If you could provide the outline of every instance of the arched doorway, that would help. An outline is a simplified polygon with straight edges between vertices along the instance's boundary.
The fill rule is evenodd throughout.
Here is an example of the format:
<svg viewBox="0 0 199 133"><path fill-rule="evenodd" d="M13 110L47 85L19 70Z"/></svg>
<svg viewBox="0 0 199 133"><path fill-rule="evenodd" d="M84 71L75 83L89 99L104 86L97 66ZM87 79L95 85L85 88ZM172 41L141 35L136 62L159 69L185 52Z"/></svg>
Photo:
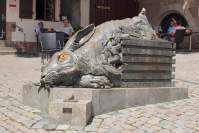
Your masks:
<svg viewBox="0 0 199 133"><path fill-rule="evenodd" d="M185 18L185 17L178 13L171 13L167 15L166 15L161 22L160 25L163 31L163 33L166 33L167 32L169 25L170 27L170 22L173 17L176 21L181 23L184 27L188 27L189 25L186 19Z"/></svg>
<svg viewBox="0 0 199 133"><path fill-rule="evenodd" d="M133 17L137 15L139 9L138 0L122 0L124 1L118 0L90 0L90 23L95 23L93 24L97 25L109 20L121 19Z"/></svg>

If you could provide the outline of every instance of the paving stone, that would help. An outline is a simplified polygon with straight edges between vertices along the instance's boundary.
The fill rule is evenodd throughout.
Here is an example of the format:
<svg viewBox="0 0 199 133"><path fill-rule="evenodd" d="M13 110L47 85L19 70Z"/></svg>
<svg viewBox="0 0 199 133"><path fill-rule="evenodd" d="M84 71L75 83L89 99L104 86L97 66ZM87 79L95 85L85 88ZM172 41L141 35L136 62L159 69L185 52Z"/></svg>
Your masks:
<svg viewBox="0 0 199 133"><path fill-rule="evenodd" d="M94 118L92 121L92 122L96 123L100 123L104 120L102 119L100 119Z"/></svg>
<svg viewBox="0 0 199 133"><path fill-rule="evenodd" d="M15 120L20 123L24 123L26 121L31 120L29 118L22 116L21 116L17 119Z"/></svg>
<svg viewBox="0 0 199 133"><path fill-rule="evenodd" d="M90 125L95 127L98 128L100 127L101 123L97 122L92 122Z"/></svg>
<svg viewBox="0 0 199 133"><path fill-rule="evenodd" d="M57 130L68 130L70 127L70 125L62 124L63 125L58 125L56 129Z"/></svg>
<svg viewBox="0 0 199 133"><path fill-rule="evenodd" d="M30 129L23 126L19 127L19 130L25 133L29 133L30 131Z"/></svg>
<svg viewBox="0 0 199 133"><path fill-rule="evenodd" d="M163 129L160 127L158 126L160 125L155 125L157 126L152 126L151 129L155 131L159 131Z"/></svg>
<svg viewBox="0 0 199 133"><path fill-rule="evenodd" d="M139 129L135 130L135 133L146 133L146 131L142 129Z"/></svg>
<svg viewBox="0 0 199 133"><path fill-rule="evenodd" d="M162 129L162 130L158 132L162 133L171 133L171 131L166 129Z"/></svg>
<svg viewBox="0 0 199 133"><path fill-rule="evenodd" d="M14 127L12 121L8 120L7 120L5 125L4 126L6 129L7 130L11 132L15 133L18 129Z"/></svg>
<svg viewBox="0 0 199 133"><path fill-rule="evenodd" d="M111 117L110 115L104 114L102 115L96 116L95 118L101 119L105 119Z"/></svg>
<svg viewBox="0 0 199 133"><path fill-rule="evenodd" d="M49 130L55 130L57 128L57 124L51 123L53 124L49 123L47 125L46 123L43 127L44 129Z"/></svg>
<svg viewBox="0 0 199 133"><path fill-rule="evenodd" d="M18 130L14 133L24 133L22 131Z"/></svg>
<svg viewBox="0 0 199 133"><path fill-rule="evenodd" d="M97 131L100 133L122 133L122 130L116 129L112 129L114 128L110 129L104 129Z"/></svg>
<svg viewBox="0 0 199 133"><path fill-rule="evenodd" d="M0 133L9 133L7 129L6 131L6 128L0 126Z"/></svg>
<svg viewBox="0 0 199 133"><path fill-rule="evenodd" d="M47 133L65 133L62 131L50 131Z"/></svg>
<svg viewBox="0 0 199 133"><path fill-rule="evenodd" d="M141 125L145 124L139 121L137 121L131 125L134 125L132 126L138 127L143 126Z"/></svg>
<svg viewBox="0 0 199 133"><path fill-rule="evenodd" d="M0 102L0 106L4 107L8 107L10 104L10 102L5 100L1 100Z"/></svg>
<svg viewBox="0 0 199 133"><path fill-rule="evenodd" d="M48 131L43 129L37 129L37 133L48 133Z"/></svg>
<svg viewBox="0 0 199 133"><path fill-rule="evenodd" d="M84 127L76 126L70 126L70 130L79 131L80 131L80 132L84 130Z"/></svg>
<svg viewBox="0 0 199 133"><path fill-rule="evenodd" d="M123 114L128 115L132 112L131 111L127 109L123 110L118 111L118 112Z"/></svg>
<svg viewBox="0 0 199 133"><path fill-rule="evenodd" d="M43 121L40 121L38 122L34 124L33 124L32 128L35 129L40 129L44 127L44 125L45 125L49 122L45 121L47 122Z"/></svg>
<svg viewBox="0 0 199 133"><path fill-rule="evenodd" d="M100 128L98 131L98 133L105 133L109 130L105 128L104 128Z"/></svg>
<svg viewBox="0 0 199 133"><path fill-rule="evenodd" d="M151 118L147 123L151 125L155 125L160 124L158 123L162 120L158 118Z"/></svg>
<svg viewBox="0 0 199 133"><path fill-rule="evenodd" d="M125 125L120 125L120 127L121 127L125 130L135 130L137 128L135 126L124 124Z"/></svg>
<svg viewBox="0 0 199 133"><path fill-rule="evenodd" d="M0 115L0 120L3 121L10 119L4 115Z"/></svg>
<svg viewBox="0 0 199 133"><path fill-rule="evenodd" d="M29 128L33 126L37 121L33 120L30 120L22 122L25 126Z"/></svg>
<svg viewBox="0 0 199 133"><path fill-rule="evenodd" d="M74 131L69 130L69 131L64 132L67 133L80 133L82 132Z"/></svg>
<svg viewBox="0 0 199 133"><path fill-rule="evenodd" d="M97 127L92 125L89 125L85 127L84 130L90 132L95 132L99 129Z"/></svg>
<svg viewBox="0 0 199 133"><path fill-rule="evenodd" d="M183 133L184 131L184 129L182 128L178 128L170 130L175 133Z"/></svg>

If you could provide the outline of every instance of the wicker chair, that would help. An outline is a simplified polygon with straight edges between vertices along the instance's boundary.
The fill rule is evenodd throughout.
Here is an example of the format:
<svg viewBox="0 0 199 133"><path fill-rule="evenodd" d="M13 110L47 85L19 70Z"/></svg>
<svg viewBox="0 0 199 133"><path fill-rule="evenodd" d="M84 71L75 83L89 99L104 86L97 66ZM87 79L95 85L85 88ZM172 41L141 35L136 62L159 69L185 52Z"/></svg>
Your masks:
<svg viewBox="0 0 199 133"><path fill-rule="evenodd" d="M59 45L61 44L57 42L55 33L40 33L39 37L39 41L41 46L41 62L44 64L45 57L46 58L48 62L48 60L54 53L61 50L62 46Z"/></svg>

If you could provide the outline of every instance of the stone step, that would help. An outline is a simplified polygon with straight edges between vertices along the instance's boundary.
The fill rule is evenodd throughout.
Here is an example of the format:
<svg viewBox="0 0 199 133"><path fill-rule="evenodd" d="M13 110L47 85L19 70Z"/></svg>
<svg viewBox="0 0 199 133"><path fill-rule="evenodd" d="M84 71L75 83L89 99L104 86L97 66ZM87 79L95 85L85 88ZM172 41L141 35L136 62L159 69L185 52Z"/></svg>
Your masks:
<svg viewBox="0 0 199 133"><path fill-rule="evenodd" d="M16 53L16 49L12 47L6 47L0 46L0 55L4 55L15 54Z"/></svg>

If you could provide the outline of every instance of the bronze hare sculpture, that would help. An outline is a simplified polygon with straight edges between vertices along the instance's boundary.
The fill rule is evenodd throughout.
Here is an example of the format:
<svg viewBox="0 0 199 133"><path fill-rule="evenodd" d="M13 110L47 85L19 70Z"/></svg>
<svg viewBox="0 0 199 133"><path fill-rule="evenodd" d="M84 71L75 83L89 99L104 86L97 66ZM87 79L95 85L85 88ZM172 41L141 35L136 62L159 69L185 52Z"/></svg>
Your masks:
<svg viewBox="0 0 199 133"><path fill-rule="evenodd" d="M69 40L66 44L63 50L54 54L51 59L48 63L44 68L42 72L41 81L41 85L46 86L64 86L68 87L103 88L107 88L116 87L120 86L122 67L123 68L124 64L122 60L122 53L121 44L122 38L128 38L153 39L157 39L154 31L150 25L145 15L145 9L142 9L141 13L138 16L121 20L108 21L96 27L94 25L90 25L74 34Z"/></svg>

